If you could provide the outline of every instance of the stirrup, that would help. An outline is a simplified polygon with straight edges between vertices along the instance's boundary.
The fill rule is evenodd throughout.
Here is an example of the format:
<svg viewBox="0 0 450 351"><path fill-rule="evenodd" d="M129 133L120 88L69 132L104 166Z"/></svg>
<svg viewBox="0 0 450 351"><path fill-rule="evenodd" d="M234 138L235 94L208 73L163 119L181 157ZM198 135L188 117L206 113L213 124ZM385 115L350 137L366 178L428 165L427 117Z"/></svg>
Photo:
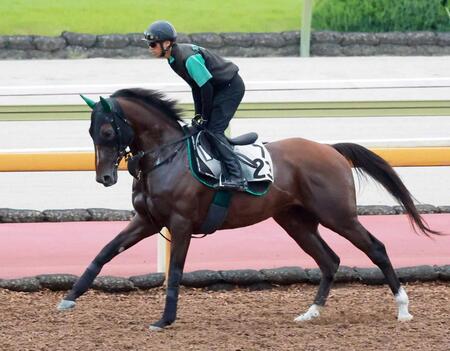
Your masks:
<svg viewBox="0 0 450 351"><path fill-rule="evenodd" d="M223 174L221 174L219 181L219 188L224 189L230 190L243 191L247 190L248 186L248 181L244 178L242 178L236 182L231 182L224 178Z"/></svg>

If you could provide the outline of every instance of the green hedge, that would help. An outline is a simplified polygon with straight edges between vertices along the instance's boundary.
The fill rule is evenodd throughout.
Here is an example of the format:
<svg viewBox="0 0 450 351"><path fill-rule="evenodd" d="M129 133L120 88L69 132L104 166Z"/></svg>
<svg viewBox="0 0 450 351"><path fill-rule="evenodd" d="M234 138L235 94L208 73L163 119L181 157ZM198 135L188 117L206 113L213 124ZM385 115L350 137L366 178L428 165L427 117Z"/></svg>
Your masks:
<svg viewBox="0 0 450 351"><path fill-rule="evenodd" d="M450 31L450 19L442 5L443 0L318 0L316 3L313 16L313 26L314 30L328 30L350 32L378 32L401 31Z"/></svg>

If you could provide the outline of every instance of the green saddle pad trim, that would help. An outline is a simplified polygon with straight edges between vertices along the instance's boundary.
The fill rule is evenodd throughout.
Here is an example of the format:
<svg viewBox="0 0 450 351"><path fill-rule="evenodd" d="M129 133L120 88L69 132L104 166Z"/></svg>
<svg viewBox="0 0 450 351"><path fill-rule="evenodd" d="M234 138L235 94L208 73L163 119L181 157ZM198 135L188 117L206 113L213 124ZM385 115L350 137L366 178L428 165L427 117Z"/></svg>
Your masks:
<svg viewBox="0 0 450 351"><path fill-rule="evenodd" d="M191 142L191 138L187 138L189 139L186 139L187 145L187 153L188 157L189 169L194 178L198 180L201 183L212 189L216 189L214 185L215 184L209 183L203 179L197 174L193 165L194 160L193 159L194 157L193 146ZM254 191L250 189L246 189L245 192L255 196L262 196L264 195L268 192L269 188L268 186L264 191L260 192ZM225 207L225 206L220 205L220 206Z"/></svg>

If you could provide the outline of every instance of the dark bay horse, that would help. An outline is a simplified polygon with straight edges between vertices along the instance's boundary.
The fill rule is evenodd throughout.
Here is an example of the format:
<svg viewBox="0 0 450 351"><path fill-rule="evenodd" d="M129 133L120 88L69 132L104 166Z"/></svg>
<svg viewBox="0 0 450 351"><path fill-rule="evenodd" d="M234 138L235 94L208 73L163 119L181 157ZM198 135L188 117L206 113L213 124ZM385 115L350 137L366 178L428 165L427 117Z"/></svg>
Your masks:
<svg viewBox="0 0 450 351"><path fill-rule="evenodd" d="M142 151L146 153L140 162L141 176L133 183L132 200L136 215L122 232L102 249L58 306L60 310L74 308L76 299L86 292L104 265L117 255L144 239L159 232L162 227L167 227L172 234L170 262L165 309L160 320L151 325L151 330L159 330L175 322L180 282L192 234L200 233L200 228L215 191L206 187L196 180L189 171L184 133L180 125L181 115L174 102L167 100L158 92L141 89L124 89L116 92L109 98L96 103L84 97L92 109L90 133L95 145L96 180L106 186L115 185L118 177L117 168L120 160L127 152L127 146L134 155ZM398 320L409 320L413 317L408 312L408 297L395 272L383 244L364 228L358 220L352 166L373 177L404 207L412 222L424 235L439 234L428 227L415 208L411 195L390 165L377 155L362 146L350 143L326 145L299 138L292 138L267 144L267 148L272 156L275 180L266 196L256 197L243 193L236 193L232 198L227 218L221 229L236 228L251 225L272 217L319 266L322 276L317 294L310 308L294 320L306 321L319 316L329 294L340 259L318 234L318 224L322 225L341 235L362 251L381 269L394 296L398 309Z"/></svg>

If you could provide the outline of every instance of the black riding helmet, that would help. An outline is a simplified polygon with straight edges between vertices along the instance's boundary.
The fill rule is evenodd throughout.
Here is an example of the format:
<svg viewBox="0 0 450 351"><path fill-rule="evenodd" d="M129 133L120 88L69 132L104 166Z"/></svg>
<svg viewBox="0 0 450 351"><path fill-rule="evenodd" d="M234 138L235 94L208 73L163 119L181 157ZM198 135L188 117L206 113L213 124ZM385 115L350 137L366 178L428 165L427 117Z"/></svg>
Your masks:
<svg viewBox="0 0 450 351"><path fill-rule="evenodd" d="M177 33L173 25L167 21L160 20L155 22L150 25L148 29L144 33L145 39L149 42L175 41L177 37Z"/></svg>

